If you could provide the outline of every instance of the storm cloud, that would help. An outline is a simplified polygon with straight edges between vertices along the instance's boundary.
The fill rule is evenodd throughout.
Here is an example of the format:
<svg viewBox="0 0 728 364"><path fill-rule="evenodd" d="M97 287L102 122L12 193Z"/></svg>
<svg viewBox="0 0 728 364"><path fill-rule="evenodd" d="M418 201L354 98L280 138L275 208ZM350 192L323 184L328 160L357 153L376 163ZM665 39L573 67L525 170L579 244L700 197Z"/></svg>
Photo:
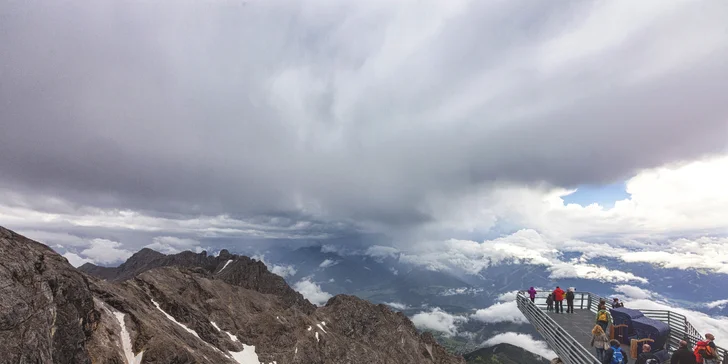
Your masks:
<svg viewBox="0 0 728 364"><path fill-rule="evenodd" d="M307 230L316 238L375 226L377 231L435 221L442 202L464 198L492 183L565 187L622 181L640 170L725 152L728 139L728 32L728 3L721 1L624 1L561 3L530 1L185 1L83 1L53 2L29 0L0 3L0 191L5 205L35 210L95 216L95 209L128 210L159 219L201 224L197 216L225 216L254 225L233 228L254 231L258 223L276 231Z"/></svg>

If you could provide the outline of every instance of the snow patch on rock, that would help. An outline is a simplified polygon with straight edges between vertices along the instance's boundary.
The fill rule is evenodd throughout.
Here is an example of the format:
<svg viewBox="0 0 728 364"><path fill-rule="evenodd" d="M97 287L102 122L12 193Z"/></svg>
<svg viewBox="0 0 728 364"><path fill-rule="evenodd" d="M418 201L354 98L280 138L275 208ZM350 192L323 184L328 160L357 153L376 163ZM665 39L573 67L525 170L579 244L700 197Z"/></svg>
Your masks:
<svg viewBox="0 0 728 364"><path fill-rule="evenodd" d="M317 327L322 331L324 332L322 333L327 333L325 329L323 328L321 324L317 324Z"/></svg>
<svg viewBox="0 0 728 364"><path fill-rule="evenodd" d="M104 304L104 308L107 312L112 313L115 318L119 324L121 328L119 336L120 336L121 344L124 355L125 362L128 364L140 364L142 360L144 351L142 351L136 355L134 355L132 346L131 339L129 332L126 327L125 322L125 314L121 312L112 309L108 309Z"/></svg>
<svg viewBox="0 0 728 364"><path fill-rule="evenodd" d="M230 352L231 356L237 363L242 364L264 364L259 361L259 359L255 351L255 346L250 346L243 344L243 350L239 352Z"/></svg>
<svg viewBox="0 0 728 364"><path fill-rule="evenodd" d="M233 260L228 260L220 270L219 272L218 270L218 273L222 272L232 261L233 263Z"/></svg>
<svg viewBox="0 0 728 364"><path fill-rule="evenodd" d="M165 312L156 301L152 299L151 301L159 311L163 313L166 317L168 319L176 324L181 327L188 332L192 334L199 339L201 339L197 333L183 324L179 322L172 316Z"/></svg>

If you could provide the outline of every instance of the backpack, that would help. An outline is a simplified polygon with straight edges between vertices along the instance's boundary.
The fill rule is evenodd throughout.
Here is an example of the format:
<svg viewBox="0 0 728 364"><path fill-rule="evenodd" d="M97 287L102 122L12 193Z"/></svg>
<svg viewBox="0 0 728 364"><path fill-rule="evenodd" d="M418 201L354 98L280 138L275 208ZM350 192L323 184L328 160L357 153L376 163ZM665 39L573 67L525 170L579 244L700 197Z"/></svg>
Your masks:
<svg viewBox="0 0 728 364"><path fill-rule="evenodd" d="M608 322L607 312L605 310L601 310L600 312L599 310L597 321L602 322Z"/></svg>
<svg viewBox="0 0 728 364"><path fill-rule="evenodd" d="M624 357L622 353L622 350L619 348L612 347L613 351L611 362L611 364L623 364L624 362Z"/></svg>
<svg viewBox="0 0 728 364"><path fill-rule="evenodd" d="M709 345L709 341L698 341L694 350L694 353L697 363L703 363L705 358L713 358L714 356L712 348Z"/></svg>

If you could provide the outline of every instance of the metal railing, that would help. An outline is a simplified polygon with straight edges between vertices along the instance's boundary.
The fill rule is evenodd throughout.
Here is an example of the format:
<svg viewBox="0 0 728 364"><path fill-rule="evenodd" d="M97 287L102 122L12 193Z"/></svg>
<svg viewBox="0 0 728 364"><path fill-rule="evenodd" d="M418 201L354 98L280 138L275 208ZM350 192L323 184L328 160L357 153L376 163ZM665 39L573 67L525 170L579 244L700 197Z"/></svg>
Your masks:
<svg viewBox="0 0 728 364"><path fill-rule="evenodd" d="M537 294L535 302L531 302L525 291L518 291L517 300L519 309L529 320L549 343L553 349L565 363L570 364L599 363L593 355L559 326L543 310L547 308L546 299L548 292ZM693 326L684 315L668 310L660 310L642 309L635 307L634 309L639 310L646 317L666 323L670 327L666 350L670 353L677 349L681 340L686 340L691 349L698 341L703 340L703 336ZM575 292L574 309L587 309L593 312L597 312L599 303L603 302L609 310L613 304L604 298L589 292ZM720 347L716 347L722 363L728 364L728 351Z"/></svg>
<svg viewBox="0 0 728 364"><path fill-rule="evenodd" d="M546 307L545 301L545 297L536 297L543 298L543 302L539 299L537 303L531 302L530 298L526 296L525 292L519 292L517 296L517 304L519 309L534 326L562 361L567 364L598 364L600 363L595 356L575 339L563 328L559 325L545 312L541 308L541 306ZM579 301L579 309L585 308L583 299L579 298L578 302L575 298L575 310Z"/></svg>
<svg viewBox="0 0 728 364"><path fill-rule="evenodd" d="M668 341L668 352L671 353L679 347L679 342L683 340L687 341L690 348L694 347L697 342L703 340L703 336L691 324L684 315L672 311L662 310L637 309L643 313L645 317L651 318L665 323L669 326L670 330ZM724 363L728 362L728 356L727 351L723 348L717 346L717 351L720 358Z"/></svg>

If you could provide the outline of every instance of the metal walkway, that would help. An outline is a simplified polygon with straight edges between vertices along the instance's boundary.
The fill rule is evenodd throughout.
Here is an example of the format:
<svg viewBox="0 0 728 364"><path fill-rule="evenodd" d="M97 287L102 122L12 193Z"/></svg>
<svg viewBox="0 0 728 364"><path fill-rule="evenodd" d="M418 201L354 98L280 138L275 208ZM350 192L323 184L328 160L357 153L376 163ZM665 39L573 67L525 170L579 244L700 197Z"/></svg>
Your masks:
<svg viewBox="0 0 728 364"><path fill-rule="evenodd" d="M595 314L588 310L580 309L575 309L573 314L568 313L560 314L552 312L547 313L556 323L558 325L563 328L575 338L581 345L590 350L591 332L595 324Z"/></svg>
<svg viewBox="0 0 728 364"><path fill-rule="evenodd" d="M595 351L590 347L591 331L595 324L595 317L599 300L605 300L607 307L611 309L611 303L601 297L588 292L575 292L574 313L563 313L547 312L545 303L547 292L537 296L535 302L531 302L525 291L520 291L517 296L517 302L519 309L534 326L548 343L552 350L567 364L600 364L594 355ZM640 311L647 317L667 323L670 329L666 350L670 353L677 349L680 340L687 340L691 348L702 337L683 315L670 311L646 310L634 308ZM724 349L718 347L718 351L723 363L728 363L728 355ZM623 346L624 350L629 353L629 346Z"/></svg>

